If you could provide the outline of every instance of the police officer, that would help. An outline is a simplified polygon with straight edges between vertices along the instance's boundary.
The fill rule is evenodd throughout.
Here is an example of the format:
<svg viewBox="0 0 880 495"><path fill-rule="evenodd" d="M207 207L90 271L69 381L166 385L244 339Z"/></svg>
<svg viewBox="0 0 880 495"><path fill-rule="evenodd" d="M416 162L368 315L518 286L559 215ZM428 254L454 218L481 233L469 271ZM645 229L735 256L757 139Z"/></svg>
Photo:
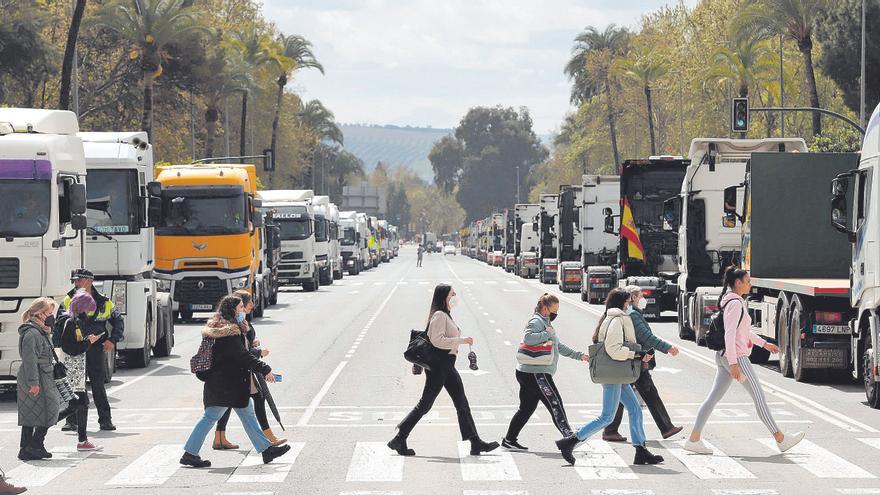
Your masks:
<svg viewBox="0 0 880 495"><path fill-rule="evenodd" d="M67 295L59 311L59 318L67 313L72 298L77 290L86 290L91 294L96 303L96 310L88 314L85 329L88 335L97 335L101 337L95 344L89 347L86 356L86 362L87 374L98 416L100 429L104 431L112 431L116 430L111 418L111 410L105 389L104 354L108 352L115 352L115 345L124 338L124 319L115 308L113 301L102 294L93 286L94 275L91 271L84 269L77 269L72 273L71 280L74 284L74 288ZM63 430L68 431L76 431L76 425L71 423L69 419ZM108 322L111 329L108 335L107 327Z"/></svg>

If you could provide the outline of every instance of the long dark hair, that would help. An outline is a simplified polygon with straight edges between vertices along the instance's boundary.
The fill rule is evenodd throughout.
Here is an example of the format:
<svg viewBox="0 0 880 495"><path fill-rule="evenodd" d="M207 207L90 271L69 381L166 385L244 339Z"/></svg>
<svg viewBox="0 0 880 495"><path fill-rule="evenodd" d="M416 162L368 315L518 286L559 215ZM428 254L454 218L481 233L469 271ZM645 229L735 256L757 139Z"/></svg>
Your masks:
<svg viewBox="0 0 880 495"><path fill-rule="evenodd" d="M429 322L434 313L438 311L442 311L448 315L451 313L447 303L448 296L452 289L451 285L442 283L435 287L430 310L428 318Z"/></svg>
<svg viewBox="0 0 880 495"><path fill-rule="evenodd" d="M730 265L725 271L723 277L723 283L722 298L728 290L733 290L737 281L744 279L744 277L748 275L748 271L742 269L736 266Z"/></svg>
<svg viewBox="0 0 880 495"><path fill-rule="evenodd" d="M629 300L630 296L629 292L627 290L620 288L614 288L609 293L606 299L605 304L606 309L599 321L594 331L592 339L593 343L597 343L600 329L607 316L608 310L613 308L623 310L627 301Z"/></svg>
<svg viewBox="0 0 880 495"><path fill-rule="evenodd" d="M218 308L215 314L215 317L229 322L236 323L237 321L237 306L242 303L241 298L233 295L229 295L222 298L218 304Z"/></svg>

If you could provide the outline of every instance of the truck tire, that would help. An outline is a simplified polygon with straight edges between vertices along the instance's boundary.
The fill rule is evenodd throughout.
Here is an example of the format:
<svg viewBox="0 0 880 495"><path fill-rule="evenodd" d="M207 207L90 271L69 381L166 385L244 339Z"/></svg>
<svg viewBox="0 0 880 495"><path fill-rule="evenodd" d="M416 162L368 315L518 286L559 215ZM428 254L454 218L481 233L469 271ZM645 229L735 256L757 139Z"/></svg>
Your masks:
<svg viewBox="0 0 880 495"><path fill-rule="evenodd" d="M151 358L151 349L149 341L149 334L153 321L151 309L148 308L144 326L145 334L142 348L130 351L126 351L126 363L129 368L145 368L149 365Z"/></svg>
<svg viewBox="0 0 880 495"><path fill-rule="evenodd" d="M341 268L339 271L333 272L333 279L336 280L342 280L344 275L343 276L343 271Z"/></svg>
<svg viewBox="0 0 880 495"><path fill-rule="evenodd" d="M115 345L112 351L104 353L103 368L104 366L104 383L106 384L110 383L115 372L117 368L116 355L116 350Z"/></svg>
<svg viewBox="0 0 880 495"><path fill-rule="evenodd" d="M872 346L869 335L864 345L864 350L862 354L862 372L867 401L868 405L875 409L880 409L880 384L875 379L875 369L873 365Z"/></svg>
<svg viewBox="0 0 880 495"><path fill-rule="evenodd" d="M160 325L160 328L164 328L164 334L157 340L156 345L153 350L154 357L160 358L170 356L173 349L174 341L174 322L172 318L170 318L166 310L164 318L160 308L160 322L164 321L164 325Z"/></svg>
<svg viewBox="0 0 880 495"><path fill-rule="evenodd" d="M317 291L320 286L319 277L315 276L311 281L303 284L304 291L308 292L312 292Z"/></svg>
<svg viewBox="0 0 880 495"><path fill-rule="evenodd" d="M277 284L273 289L270 295L269 299L270 305L276 305L278 302L278 289Z"/></svg>
<svg viewBox="0 0 880 495"><path fill-rule="evenodd" d="M686 297L685 293L680 292L678 301L678 328L679 338L683 340L688 340L695 341L695 332L685 321Z"/></svg>
<svg viewBox="0 0 880 495"><path fill-rule="evenodd" d="M193 313L192 309L188 308L184 309L185 308L181 308L179 312L181 321L186 322L191 322L193 319Z"/></svg>
<svg viewBox="0 0 880 495"><path fill-rule="evenodd" d="M780 373L786 377L792 377L791 355L790 334L790 306L787 294L780 295L777 305L776 318L776 330L779 341L780 352L779 357L779 365Z"/></svg>
<svg viewBox="0 0 880 495"><path fill-rule="evenodd" d="M262 292L261 294L262 287L257 284L255 284L252 289L252 293L254 298L254 303L253 316L257 318L262 318L264 313L264 298Z"/></svg>
<svg viewBox="0 0 880 495"><path fill-rule="evenodd" d="M800 297L796 295L792 300L792 307L790 321L790 329L791 365L794 379L798 382L810 382L813 374L811 369L804 368L800 335L803 331L803 325L807 323L806 319L807 309Z"/></svg>

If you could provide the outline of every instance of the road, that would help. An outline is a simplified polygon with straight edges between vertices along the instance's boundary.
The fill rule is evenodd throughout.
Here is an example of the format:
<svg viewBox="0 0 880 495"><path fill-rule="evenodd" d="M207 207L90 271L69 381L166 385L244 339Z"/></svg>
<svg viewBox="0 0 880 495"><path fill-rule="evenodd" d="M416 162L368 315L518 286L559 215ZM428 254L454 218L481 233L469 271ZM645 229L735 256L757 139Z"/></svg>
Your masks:
<svg viewBox="0 0 880 495"><path fill-rule="evenodd" d="M178 325L176 349L170 358L154 360L147 370L119 369L109 390L118 432L98 432L93 409L89 435L105 450L87 455L73 452L76 436L53 427L45 443L56 455L52 460L23 463L16 459L18 436L14 397L0 401L0 465L15 483L29 486L32 493L213 494L217 493L537 495L548 494L880 494L880 414L865 405L858 385L797 384L768 367L758 369L778 423L787 431L807 430L807 441L785 456L775 451L743 388L734 385L711 419L704 437L717 449L715 457L682 455L679 438L661 443L658 430L645 411L649 448L664 456L667 462L654 467L631 466L633 447L594 439L581 448L576 467L566 467L552 443L559 437L541 406L519 439L532 450L527 453L496 452L478 458L470 457L460 444L454 410L444 394L409 439L418 456L406 459L392 454L383 444L393 436L395 423L417 402L425 377L414 375L402 356L410 328L424 327L434 284L451 282L460 296L453 315L466 335L474 336L480 370L462 375L481 435L488 440L500 440L516 407L515 348L539 294L557 289L516 277L462 256L426 255L422 269L415 266L415 249L405 247L391 263L308 294L295 289L280 296L279 303L254 323L260 339L271 352L267 359L284 380L272 386L293 451L269 466L259 463L234 415L228 436L243 447L239 451L215 452L207 442L201 453L214 464L205 471L179 467L177 463L184 443L201 410L201 383L189 373L188 362L199 342L200 324ZM676 423L689 428L714 375L711 351L678 341L674 320L652 324L656 333L682 347L678 358L661 355L654 379ZM573 427L597 414L602 390L590 381L586 364L562 358L556 379ZM602 308L581 303L577 294L565 294L555 327L566 344L585 350ZM459 358L458 367L466 371L467 359Z"/></svg>

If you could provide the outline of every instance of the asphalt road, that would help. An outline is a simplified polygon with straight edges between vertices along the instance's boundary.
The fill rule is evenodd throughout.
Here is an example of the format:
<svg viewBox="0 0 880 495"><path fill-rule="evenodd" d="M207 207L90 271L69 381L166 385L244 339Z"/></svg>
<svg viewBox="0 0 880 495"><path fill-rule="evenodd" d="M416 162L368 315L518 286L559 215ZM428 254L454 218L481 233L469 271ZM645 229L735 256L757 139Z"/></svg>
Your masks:
<svg viewBox="0 0 880 495"><path fill-rule="evenodd" d="M105 449L89 454L75 452L76 435L52 428L45 444L57 455L51 460L23 463L16 459L18 436L14 396L0 400L0 465L14 483L27 485L32 493L212 494L216 493L541 495L546 494L880 494L880 412L868 408L858 385L794 383L768 366L758 370L777 421L785 431L807 430L807 440L788 454L778 454L743 388L734 384L710 421L703 437L717 449L715 456L690 456L679 450L684 434L665 442L645 410L649 447L667 460L654 467L631 466L633 450L629 444L608 444L596 438L582 446L576 467L565 466L553 443L559 436L541 406L519 439L531 449L526 453L495 452L478 458L469 456L460 442L452 403L444 394L409 439L418 456L399 458L383 445L393 436L396 423L418 401L425 375L414 376L402 355L410 329L424 327L434 284L451 282L460 296L453 315L465 334L474 337L480 371L469 371L463 355L458 363L482 438L500 441L516 408L518 387L514 374L514 350L540 293L557 289L516 277L462 256L426 255L422 269L415 266L415 249L404 248L399 259L310 294L291 289L255 325L262 344L272 352L266 359L284 380L272 386L284 423L292 452L267 467L259 463L235 415L230 422L229 438L241 445L240 451L215 452L207 442L200 454L214 463L209 470L182 469L177 462L189 432L201 413L201 383L189 373L188 362L199 342L200 324L178 325L173 357L153 361L147 370L119 370L109 390L118 432L98 432L95 413L91 412L90 437ZM711 351L677 339L675 322L652 323L655 333L681 347L679 357L659 356L654 378L675 422L688 430L709 387L715 371ZM573 426L582 424L598 413L601 388L591 383L586 364L563 358L555 378ZM581 303L577 294L565 294L555 329L570 347L585 350L602 308ZM620 433L628 435L625 421Z"/></svg>

